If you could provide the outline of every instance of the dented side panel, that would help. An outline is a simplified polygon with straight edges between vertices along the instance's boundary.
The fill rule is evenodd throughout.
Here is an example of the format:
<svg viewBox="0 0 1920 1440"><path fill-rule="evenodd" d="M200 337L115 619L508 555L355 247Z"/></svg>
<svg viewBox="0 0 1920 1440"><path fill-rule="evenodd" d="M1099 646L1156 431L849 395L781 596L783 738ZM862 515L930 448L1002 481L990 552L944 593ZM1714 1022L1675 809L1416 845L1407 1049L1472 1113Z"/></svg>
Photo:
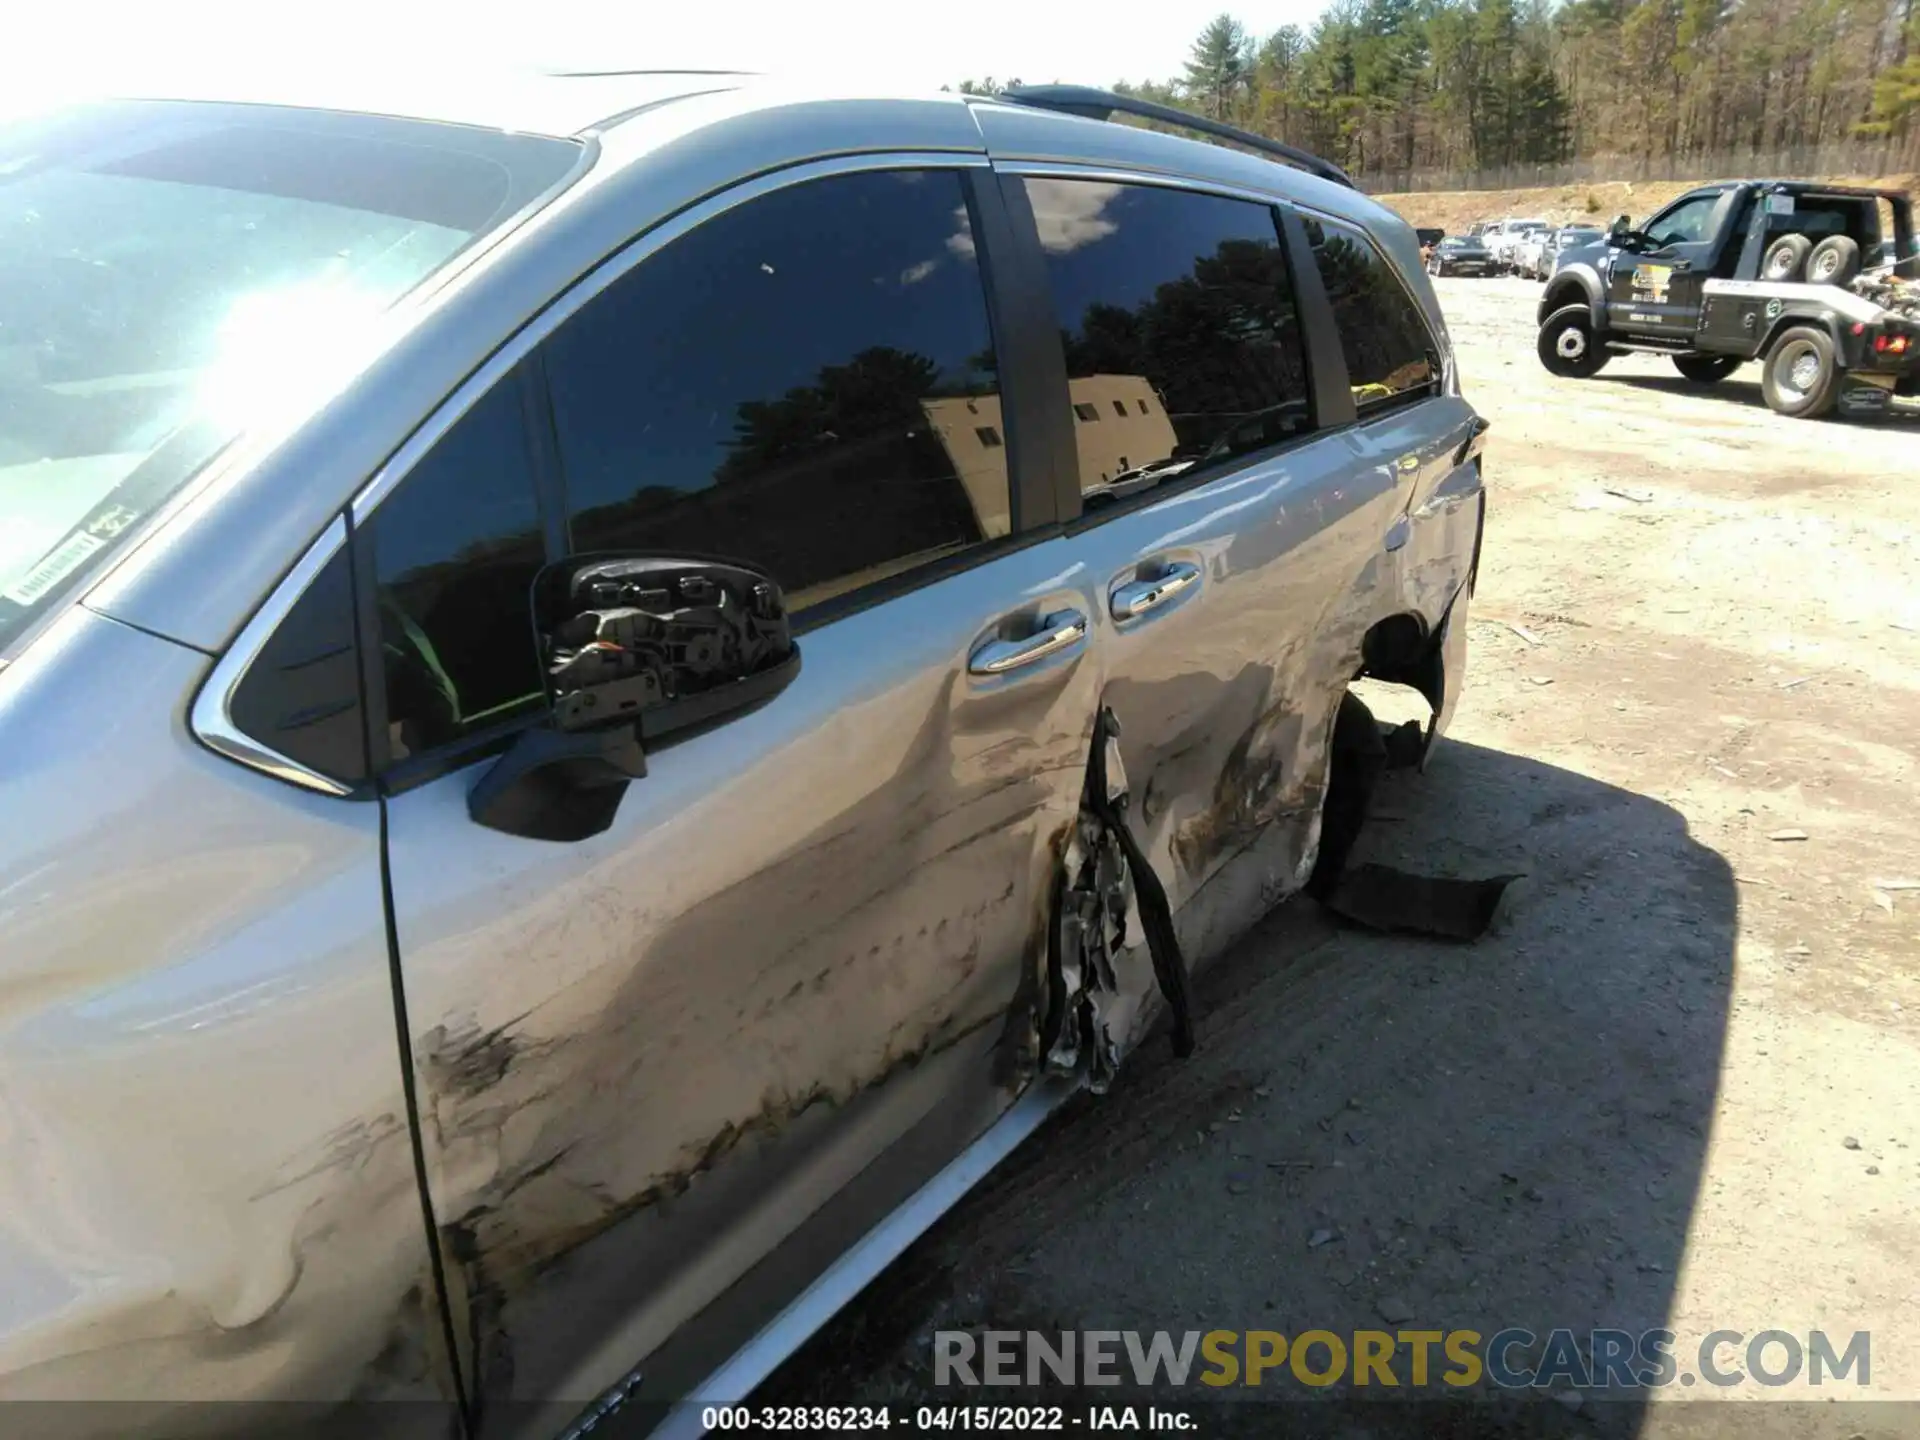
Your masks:
<svg viewBox="0 0 1920 1440"><path fill-rule="evenodd" d="M1025 549L802 636L803 670L790 688L760 711L649 756L650 775L630 786L609 832L574 846L515 839L471 824L464 803L476 772L459 773L389 801L393 889L431 1195L484 1429L497 1429L507 1399L585 1403L690 1325L800 1225L909 1131L950 1122L952 1106L969 1106L956 1148L1005 1107L1033 1073L1051 883L1074 822L1098 682L1087 645L996 679L969 675L966 656L1009 614L1093 607L1090 581L1055 541ZM770 1292L760 1319L788 1297Z"/></svg>
<svg viewBox="0 0 1920 1440"><path fill-rule="evenodd" d="M377 809L305 793L217 758L188 737L182 715L210 660L77 607L0 680L0 1197L0 1399L337 1402L353 1398L442 1399L438 1434L456 1424L408 1132L383 922ZM309 1409L283 1406L263 1413L227 1402L167 1414L167 1433L269 1434ZM62 1408L62 1434L140 1434L157 1418L129 1405Z"/></svg>
<svg viewBox="0 0 1920 1440"><path fill-rule="evenodd" d="M1134 794L1133 825L1174 903L1183 946L1193 961L1214 953L1304 883L1315 859L1333 716L1347 685L1359 671L1363 636L1381 619L1411 614L1427 634L1437 629L1470 570L1480 484L1477 464L1456 468L1452 459L1472 433L1473 410L1456 397L1439 397L1322 439L1085 532L1079 539L1088 563L1117 584L1169 557L1200 564L1204 581L1192 598L1143 624L1113 624L1104 697L1122 723L1120 742Z"/></svg>

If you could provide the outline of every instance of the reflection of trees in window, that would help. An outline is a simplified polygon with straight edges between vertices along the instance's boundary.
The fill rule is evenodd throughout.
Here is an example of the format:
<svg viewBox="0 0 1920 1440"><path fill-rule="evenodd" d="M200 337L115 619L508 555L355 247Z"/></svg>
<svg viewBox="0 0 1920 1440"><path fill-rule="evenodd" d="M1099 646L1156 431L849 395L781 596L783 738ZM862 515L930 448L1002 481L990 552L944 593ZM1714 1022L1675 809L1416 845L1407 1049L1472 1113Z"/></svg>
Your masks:
<svg viewBox="0 0 1920 1440"><path fill-rule="evenodd" d="M1203 454L1236 419L1298 401L1300 425L1306 422L1304 361L1284 258L1277 244L1234 237L1220 242L1213 254L1196 260L1191 273L1158 285L1151 299L1134 309L1095 303L1081 315L1078 331L1063 334L1069 374L1075 378L1104 374L1143 376L1161 395L1183 454Z"/></svg>
<svg viewBox="0 0 1920 1440"><path fill-rule="evenodd" d="M884 347L864 350L845 365L823 366L814 385L793 388L778 401L746 400L738 405L735 436L729 454L716 473L716 481L725 484L832 447L892 429L903 433L926 426L920 402L938 393L939 368L932 359ZM951 393L972 393L963 387Z"/></svg>
<svg viewBox="0 0 1920 1440"><path fill-rule="evenodd" d="M1369 386L1384 386L1395 394L1420 389L1432 380L1431 344L1426 328L1394 274L1369 243L1358 236L1312 221L1308 227L1317 264L1330 301L1347 360L1350 385L1358 392Z"/></svg>
<svg viewBox="0 0 1920 1440"><path fill-rule="evenodd" d="M558 450L570 504L571 541L577 548L702 550L763 565L793 594L910 568L918 557L979 538L975 510L1001 523L1009 514L1004 452L991 459L961 430L978 470L958 475L928 412L966 414L965 398L995 392L991 333L959 172L933 170L837 176L794 184L727 212L647 260L555 333L545 355Z"/></svg>
<svg viewBox="0 0 1920 1440"><path fill-rule="evenodd" d="M651 485L614 504L581 511L575 529L595 535L597 548L667 547L735 556L766 568L790 591L801 591L915 555L976 542L983 538L976 515L945 446L930 425L921 404L929 399L991 395L974 374L943 381L936 361L889 347L872 347L841 364L822 366L814 382L772 400L745 399L736 405L734 439L710 486L695 491Z"/></svg>

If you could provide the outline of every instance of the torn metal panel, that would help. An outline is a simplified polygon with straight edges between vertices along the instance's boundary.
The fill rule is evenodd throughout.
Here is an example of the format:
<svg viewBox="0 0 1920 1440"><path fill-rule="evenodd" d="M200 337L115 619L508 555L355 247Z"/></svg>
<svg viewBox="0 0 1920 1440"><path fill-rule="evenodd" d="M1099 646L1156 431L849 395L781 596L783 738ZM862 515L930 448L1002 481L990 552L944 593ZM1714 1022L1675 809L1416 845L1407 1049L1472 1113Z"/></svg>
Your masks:
<svg viewBox="0 0 1920 1440"><path fill-rule="evenodd" d="M1110 818L1127 797L1127 784L1112 715L1103 708L1096 722L1083 797L1063 865L1056 925L1052 936L1046 1065L1057 1075L1084 1073L1089 1089L1103 1095L1118 1068L1122 1047L1112 1010L1122 991L1115 958L1128 946L1128 916L1136 903L1121 834Z"/></svg>
<svg viewBox="0 0 1920 1440"><path fill-rule="evenodd" d="M1083 809L1066 856L1055 951L1054 985L1059 1001L1050 1011L1051 1031L1045 1057L1049 1069L1058 1074L1078 1074L1084 1061L1089 1089L1104 1094L1119 1064L1121 1047L1108 1011L1120 988L1114 957L1127 945L1127 917L1134 900L1118 839L1106 825Z"/></svg>

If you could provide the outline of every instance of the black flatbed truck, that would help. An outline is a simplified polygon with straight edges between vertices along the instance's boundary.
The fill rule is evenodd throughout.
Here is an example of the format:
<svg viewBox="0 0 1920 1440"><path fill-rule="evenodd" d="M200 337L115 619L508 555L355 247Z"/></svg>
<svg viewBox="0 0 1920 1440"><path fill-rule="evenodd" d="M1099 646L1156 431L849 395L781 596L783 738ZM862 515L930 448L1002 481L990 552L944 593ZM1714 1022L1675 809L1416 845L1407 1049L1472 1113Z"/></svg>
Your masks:
<svg viewBox="0 0 1920 1440"><path fill-rule="evenodd" d="M1762 392L1771 409L1790 416L1885 413L1896 394L1920 394L1920 239L1916 239L1911 202L1905 193L1802 181L1741 179L1700 186L1675 200L1635 231L1623 215L1601 241L1563 252L1538 307L1538 352L1544 366L1557 375L1583 379L1598 373L1614 353L1645 352L1669 355L1685 379L1714 384L1750 360L1763 362Z"/></svg>

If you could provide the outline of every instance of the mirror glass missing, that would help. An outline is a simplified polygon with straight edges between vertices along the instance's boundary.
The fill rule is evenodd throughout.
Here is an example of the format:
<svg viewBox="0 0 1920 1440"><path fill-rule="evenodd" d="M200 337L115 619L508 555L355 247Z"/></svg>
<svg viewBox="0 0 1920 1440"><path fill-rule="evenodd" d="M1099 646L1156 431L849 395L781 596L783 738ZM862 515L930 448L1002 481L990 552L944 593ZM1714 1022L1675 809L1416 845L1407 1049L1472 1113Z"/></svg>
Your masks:
<svg viewBox="0 0 1920 1440"><path fill-rule="evenodd" d="M799 655L791 636L785 597L771 577L734 563L709 559L670 558L587 558L547 567L535 583L535 607L554 722L562 730L579 731L635 720L643 738L653 739L752 704L792 678Z"/></svg>

